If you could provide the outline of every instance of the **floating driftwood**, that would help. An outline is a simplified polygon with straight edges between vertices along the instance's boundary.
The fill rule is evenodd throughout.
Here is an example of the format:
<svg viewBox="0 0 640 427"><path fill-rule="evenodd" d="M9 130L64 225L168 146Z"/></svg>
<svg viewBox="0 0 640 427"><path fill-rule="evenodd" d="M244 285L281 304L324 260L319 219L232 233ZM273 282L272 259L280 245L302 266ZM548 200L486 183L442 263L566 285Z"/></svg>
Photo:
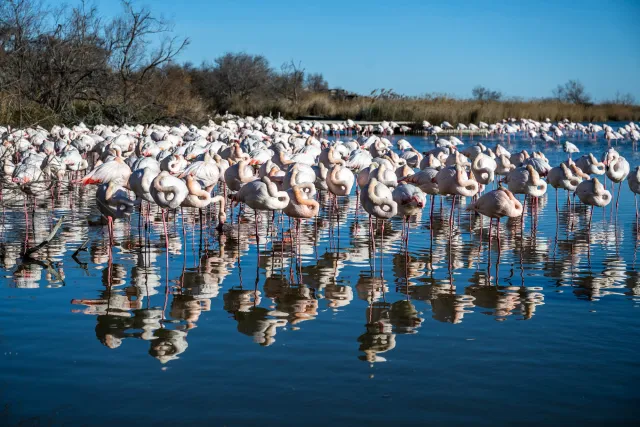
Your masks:
<svg viewBox="0 0 640 427"><path fill-rule="evenodd" d="M90 241L90 239L86 239L81 246L77 248L75 252L72 255L72 257L76 257L80 251L86 250L86 247Z"/></svg>
<svg viewBox="0 0 640 427"><path fill-rule="evenodd" d="M45 240L44 240L36 246L26 249L23 255L26 258L31 256L31 255L49 244L53 239L62 225L63 221L66 218L62 215L50 233Z"/></svg>

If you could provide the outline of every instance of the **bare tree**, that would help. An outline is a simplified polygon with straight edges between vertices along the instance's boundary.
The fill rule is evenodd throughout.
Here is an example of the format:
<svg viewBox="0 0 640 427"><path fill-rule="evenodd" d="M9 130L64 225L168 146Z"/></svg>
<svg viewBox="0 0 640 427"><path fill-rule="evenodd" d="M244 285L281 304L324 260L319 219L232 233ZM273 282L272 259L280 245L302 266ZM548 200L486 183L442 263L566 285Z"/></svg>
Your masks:
<svg viewBox="0 0 640 427"><path fill-rule="evenodd" d="M136 8L131 0L122 0L123 14L112 21L106 28L107 49L110 53L110 63L117 73L119 78L122 105L128 105L132 94L142 85L150 72L171 61L189 44L189 39L169 35L172 30L171 24L160 17L156 17L146 8ZM153 38L162 37L153 49Z"/></svg>
<svg viewBox="0 0 640 427"><path fill-rule="evenodd" d="M491 90L482 86L478 85L472 89L473 98L479 101L499 101L502 97L502 93L499 91Z"/></svg>
<svg viewBox="0 0 640 427"><path fill-rule="evenodd" d="M300 62L296 63L292 60L281 65L281 71L278 77L274 81L274 87L276 92L291 102L294 106L298 105L304 88L305 74L305 70Z"/></svg>
<svg viewBox="0 0 640 427"><path fill-rule="evenodd" d="M6 92L14 95L18 105L18 121L21 126L23 119L23 97L29 90L29 84L27 72L31 42L40 36L46 11L41 0L1 0L0 6L0 92Z"/></svg>
<svg viewBox="0 0 640 427"><path fill-rule="evenodd" d="M309 73L306 77L305 85L306 89L312 92L320 92L328 90L329 86L327 82L321 73Z"/></svg>
<svg viewBox="0 0 640 427"><path fill-rule="evenodd" d="M634 96L630 93L622 93L619 91L617 91L614 100L610 103L628 106L635 105L636 101Z"/></svg>
<svg viewBox="0 0 640 427"><path fill-rule="evenodd" d="M109 58L101 32L101 23L96 6L88 7L83 0L78 7L60 10L55 20L55 29L52 34L40 37L35 43L34 50L40 55L34 56L33 72L38 74L33 76L32 92L36 101L59 113L70 107L75 100L81 100L97 102L102 101L102 93L109 70L108 63Z"/></svg>
<svg viewBox="0 0 640 427"><path fill-rule="evenodd" d="M584 86L579 80L570 80L563 85L558 85L556 89L553 92L554 97L561 101L566 102L585 105L590 103L591 97L586 91Z"/></svg>

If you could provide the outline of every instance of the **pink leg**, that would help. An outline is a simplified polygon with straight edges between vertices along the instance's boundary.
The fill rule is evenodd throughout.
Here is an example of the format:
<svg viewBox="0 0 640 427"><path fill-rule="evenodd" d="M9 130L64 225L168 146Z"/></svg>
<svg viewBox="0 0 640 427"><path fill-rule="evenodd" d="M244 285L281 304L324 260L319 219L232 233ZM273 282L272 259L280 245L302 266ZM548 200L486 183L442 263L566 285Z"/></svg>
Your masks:
<svg viewBox="0 0 640 427"><path fill-rule="evenodd" d="M492 234L493 218L490 217L490 225L488 237L489 245L489 255L491 251L492 239Z"/></svg>
<svg viewBox="0 0 640 427"><path fill-rule="evenodd" d="M165 247L167 251L167 255L168 257L169 246L168 233L167 229L166 214L166 210L164 209L162 209L162 218L164 231L165 237Z"/></svg>
<svg viewBox="0 0 640 427"><path fill-rule="evenodd" d="M501 249L500 229L500 218L496 218L496 229L498 248L498 260L500 259Z"/></svg>
<svg viewBox="0 0 640 427"><path fill-rule="evenodd" d="M453 196L452 204L449 221L450 229L451 231L453 228L453 217L455 205L456 199L456 195Z"/></svg>

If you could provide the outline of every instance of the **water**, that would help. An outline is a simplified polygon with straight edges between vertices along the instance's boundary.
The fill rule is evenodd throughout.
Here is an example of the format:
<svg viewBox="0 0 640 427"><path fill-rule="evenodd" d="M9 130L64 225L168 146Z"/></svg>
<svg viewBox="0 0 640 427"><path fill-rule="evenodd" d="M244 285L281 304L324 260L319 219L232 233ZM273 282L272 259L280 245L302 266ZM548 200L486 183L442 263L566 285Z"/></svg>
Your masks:
<svg viewBox="0 0 640 427"><path fill-rule="evenodd" d="M0 241L0 395L2 424L207 423L217 425L322 425L327 423L422 424L570 423L574 424L631 423L636 417L638 371L640 275L637 270L637 233L633 196L624 182L617 215L611 208L595 210L590 240L587 231L587 209L579 204L571 215L562 192L557 221L553 188L540 203L536 229L528 211L523 232L519 219L501 222L501 254L499 264L495 237L489 254L486 218L480 239L480 220L456 209L454 232L449 236L450 197L437 202L432 222L427 209L412 221L408 253L402 249L400 221L395 219L376 231L376 253L370 246L368 220L361 208L356 220L356 196L340 200L337 212L326 199L318 221L302 223L299 262L292 253L289 220L262 216L259 260L256 251L253 211L245 210L239 227L228 228L221 237L210 225L201 230L197 211L170 216L168 271L161 217L153 208L150 234L139 228L139 215L115 226L115 246L109 255L107 232L92 202L94 189L62 189L52 212L50 194L41 195L26 227L22 195L5 188ZM29 229L29 245L42 241L61 214L65 223L53 242L34 256L38 261L24 262L19 258ZM602 153L607 142L572 138L583 152ZM566 157L560 148L537 143L554 165ZM640 163L639 155L627 144L617 147L633 166ZM429 138L406 137L422 150L431 146ZM532 149L530 141L517 139L507 149ZM88 239L87 251L74 252ZM492 146L500 140L479 140ZM206 221L215 225L215 212Z"/></svg>

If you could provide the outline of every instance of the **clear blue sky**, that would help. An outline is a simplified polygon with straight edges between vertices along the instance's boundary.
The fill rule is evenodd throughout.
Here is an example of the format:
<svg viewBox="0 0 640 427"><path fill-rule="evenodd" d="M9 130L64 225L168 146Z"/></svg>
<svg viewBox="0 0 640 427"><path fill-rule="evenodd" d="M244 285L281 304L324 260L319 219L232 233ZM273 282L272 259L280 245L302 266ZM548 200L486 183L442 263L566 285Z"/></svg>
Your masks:
<svg viewBox="0 0 640 427"><path fill-rule="evenodd" d="M548 96L556 85L571 79L580 79L596 100L612 98L616 91L631 92L640 103L640 0L584 1L559 0L527 1L464 1L440 0L382 1L372 0L340 1L142 0L137 2L173 21L176 33L190 37L191 44L179 59L197 64L230 51L265 55L274 67L291 59L301 62L308 72L322 72L332 87L339 87L365 94L376 88L392 88L399 93L415 95L431 92L443 92L458 96L469 96L472 88L478 84L501 91L507 96L539 97ZM108 16L118 13L120 6L118 0L95 0L95 4Z"/></svg>

